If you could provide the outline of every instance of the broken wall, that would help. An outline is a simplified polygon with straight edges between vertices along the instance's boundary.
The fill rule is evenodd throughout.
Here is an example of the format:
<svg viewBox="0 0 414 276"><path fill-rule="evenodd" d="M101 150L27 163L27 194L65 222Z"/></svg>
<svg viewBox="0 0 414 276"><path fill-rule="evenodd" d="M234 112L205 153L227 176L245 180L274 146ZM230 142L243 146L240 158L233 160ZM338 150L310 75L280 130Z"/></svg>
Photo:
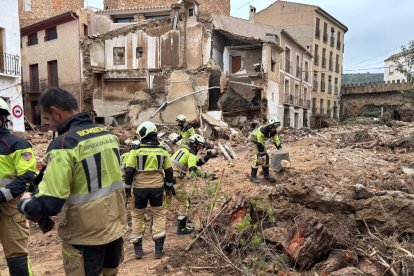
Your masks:
<svg viewBox="0 0 414 276"><path fill-rule="evenodd" d="M211 32L208 32L205 28L203 23L197 22L195 17L191 17L187 19L185 39L186 37L185 51L185 55L186 67L189 69L195 69L199 67L208 62L211 56Z"/></svg>

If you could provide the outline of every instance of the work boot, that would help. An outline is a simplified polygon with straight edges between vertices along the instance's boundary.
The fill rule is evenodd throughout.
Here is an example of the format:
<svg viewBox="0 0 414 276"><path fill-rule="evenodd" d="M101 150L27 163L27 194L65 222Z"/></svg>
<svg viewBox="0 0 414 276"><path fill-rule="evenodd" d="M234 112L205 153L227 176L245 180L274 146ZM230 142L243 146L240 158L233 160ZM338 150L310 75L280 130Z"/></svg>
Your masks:
<svg viewBox="0 0 414 276"><path fill-rule="evenodd" d="M253 168L252 166L251 171L250 181L253 183L258 184L260 183L260 181L257 177L258 168Z"/></svg>
<svg viewBox="0 0 414 276"><path fill-rule="evenodd" d="M143 257L142 242L142 238L140 238L137 240L138 241L133 243L134 246L135 256L136 259L141 259Z"/></svg>
<svg viewBox="0 0 414 276"><path fill-rule="evenodd" d="M27 276L32 275L32 272L30 267L30 263L28 259L28 255L21 255L23 256L18 256L10 257L6 258L9 270L10 275L13 276Z"/></svg>
<svg viewBox="0 0 414 276"><path fill-rule="evenodd" d="M276 179L274 177L270 176L269 169L269 167L262 167L264 175L264 178L269 181L272 182L276 182Z"/></svg>
<svg viewBox="0 0 414 276"><path fill-rule="evenodd" d="M191 234L194 230L195 229L191 227L187 227L186 222L187 224L187 217L182 218L184 219L178 219L177 235L184 235Z"/></svg>
<svg viewBox="0 0 414 276"><path fill-rule="evenodd" d="M162 257L164 254L163 246L164 246L165 237L161 238L154 240L155 244L155 258L158 259L162 258Z"/></svg>

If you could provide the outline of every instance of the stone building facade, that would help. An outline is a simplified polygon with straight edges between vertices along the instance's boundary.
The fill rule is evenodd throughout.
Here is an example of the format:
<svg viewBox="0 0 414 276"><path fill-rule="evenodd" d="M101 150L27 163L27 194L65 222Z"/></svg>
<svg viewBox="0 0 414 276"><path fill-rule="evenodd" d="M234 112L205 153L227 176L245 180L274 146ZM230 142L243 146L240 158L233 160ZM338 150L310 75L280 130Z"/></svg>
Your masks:
<svg viewBox="0 0 414 276"><path fill-rule="evenodd" d="M20 27L23 28L34 23L41 21L46 19L69 11L78 10L84 7L84 0L18 0L19 5L19 9Z"/></svg>
<svg viewBox="0 0 414 276"><path fill-rule="evenodd" d="M117 9L140 8L150 8L170 6L180 1L176 0L142 0L138 1L134 0L104 0L104 9ZM200 6L201 11L208 11L215 14L222 15L230 15L230 0L200 0L196 2L198 2Z"/></svg>

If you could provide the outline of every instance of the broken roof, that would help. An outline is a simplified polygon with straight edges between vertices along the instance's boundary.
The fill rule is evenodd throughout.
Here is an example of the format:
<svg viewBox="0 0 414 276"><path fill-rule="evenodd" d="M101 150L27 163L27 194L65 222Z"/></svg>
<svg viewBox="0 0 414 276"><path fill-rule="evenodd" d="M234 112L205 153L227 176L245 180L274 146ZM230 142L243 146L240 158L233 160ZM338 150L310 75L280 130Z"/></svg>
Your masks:
<svg viewBox="0 0 414 276"><path fill-rule="evenodd" d="M155 6L153 7L136 7L130 8L112 9L100 10L95 13L99 14L114 13L119 13L128 12L128 13L136 11L137 12L141 13L148 12L163 11L167 10L171 10L171 6Z"/></svg>
<svg viewBox="0 0 414 276"><path fill-rule="evenodd" d="M264 38L269 34L274 34L278 35L283 34L290 40L298 46L304 51L311 55L309 51L285 29L281 27L275 27L268 25L260 23L254 23L247 20L235 17L230 16L226 16L212 15L214 28L220 30L224 31L234 36L238 36L258 41L265 42L270 42Z"/></svg>
<svg viewBox="0 0 414 276"><path fill-rule="evenodd" d="M75 20L76 20L80 17L73 11L69 11L46 19L30 25L21 29L21 36L25 36L36 32L62 24Z"/></svg>

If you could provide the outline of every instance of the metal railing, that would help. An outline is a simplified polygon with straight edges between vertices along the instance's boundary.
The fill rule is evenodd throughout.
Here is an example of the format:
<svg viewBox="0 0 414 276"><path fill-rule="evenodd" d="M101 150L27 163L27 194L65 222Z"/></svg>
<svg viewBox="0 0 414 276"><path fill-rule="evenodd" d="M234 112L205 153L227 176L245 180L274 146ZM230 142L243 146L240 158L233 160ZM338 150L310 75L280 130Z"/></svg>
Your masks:
<svg viewBox="0 0 414 276"><path fill-rule="evenodd" d="M22 83L22 89L24 94L37 94L42 92L50 88L49 86L48 79L42 79L40 80L31 82L26 81Z"/></svg>
<svg viewBox="0 0 414 276"><path fill-rule="evenodd" d="M0 52L0 73L10 75L16 76L20 76L21 72L20 71L20 57L19 55L15 55L2 52Z"/></svg>

